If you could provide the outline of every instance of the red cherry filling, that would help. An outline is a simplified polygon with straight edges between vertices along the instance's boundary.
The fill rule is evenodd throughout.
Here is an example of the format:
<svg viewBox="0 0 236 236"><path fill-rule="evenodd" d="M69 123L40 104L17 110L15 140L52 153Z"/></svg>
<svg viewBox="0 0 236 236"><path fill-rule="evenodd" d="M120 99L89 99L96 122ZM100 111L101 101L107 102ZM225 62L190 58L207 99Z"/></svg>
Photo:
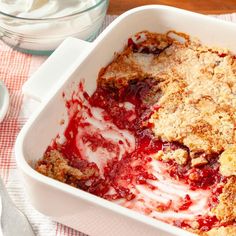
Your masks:
<svg viewBox="0 0 236 236"><path fill-rule="evenodd" d="M119 89L107 86L98 85L97 89L91 97L83 91L83 87L80 83L79 89L89 106L103 109L103 119L112 123L121 130L127 130L135 137L135 149L131 152L125 152L119 160L119 145L123 145L124 141L120 140L116 142L110 141L106 139L98 132L84 134L81 138L82 143L89 146L93 152L101 148L117 155L116 157L109 160L103 168L103 174L99 176L95 176L91 177L90 181L79 181L77 187L91 193L109 200L124 199L130 201L135 198L137 193L133 190L133 186L138 185L144 185L153 190L157 188L149 183L152 180L158 180L152 173L150 166L152 159L150 156L167 147L173 150L179 148L188 149L177 143L164 143L156 138L152 132L152 128L148 121L154 111L160 108L158 105L154 105L158 100L149 99L155 88L156 82L148 78L140 82L139 80L130 81L127 86ZM209 160L209 164L196 168L192 168L189 162L182 166L173 161L167 162L165 171L169 176L190 186L190 190L205 189L212 189L213 196L209 201L210 208L218 202L218 197L222 190L217 184L222 181L222 177L219 172L218 157L214 156ZM82 122L76 107L84 105L78 100L74 98L67 102L67 108L75 113L69 111L70 121L64 134L66 141L59 145L55 143L53 147L61 151L70 162L71 166L82 169L90 165L94 168L96 164L92 162L90 163L82 158L81 150L77 146L77 142L76 138L79 130L84 129L90 125L85 121ZM200 229L204 231L214 227L218 222L216 218L207 216L198 216L197 220ZM193 203L190 196L188 194L181 200L177 211L184 211L189 209ZM171 201L167 204L158 204L159 210L168 211L171 207L172 203ZM173 221L176 226L184 228L190 226L187 221ZM135 50L139 47L130 38L127 44ZM87 112L89 117L94 117L91 111L88 107ZM131 108L125 107L125 103L131 104ZM109 192L112 187L113 192Z"/></svg>

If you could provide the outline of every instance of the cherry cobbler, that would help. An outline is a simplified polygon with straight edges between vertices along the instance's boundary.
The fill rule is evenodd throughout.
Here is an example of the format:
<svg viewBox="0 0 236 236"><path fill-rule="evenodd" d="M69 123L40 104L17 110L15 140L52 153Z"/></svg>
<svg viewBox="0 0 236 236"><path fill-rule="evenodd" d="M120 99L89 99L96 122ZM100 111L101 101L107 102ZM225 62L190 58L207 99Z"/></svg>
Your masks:
<svg viewBox="0 0 236 236"><path fill-rule="evenodd" d="M83 80L79 85L78 89L66 103L69 120L68 124L62 137L56 137L36 165L36 170L45 175L123 206L154 218L201 235L236 235L236 109L236 57L226 50L201 45L199 41L190 39L188 35L174 32L163 34L152 33L143 31L128 39L127 47L121 53L116 55L113 61L99 72L96 91L90 96L85 92Z"/></svg>

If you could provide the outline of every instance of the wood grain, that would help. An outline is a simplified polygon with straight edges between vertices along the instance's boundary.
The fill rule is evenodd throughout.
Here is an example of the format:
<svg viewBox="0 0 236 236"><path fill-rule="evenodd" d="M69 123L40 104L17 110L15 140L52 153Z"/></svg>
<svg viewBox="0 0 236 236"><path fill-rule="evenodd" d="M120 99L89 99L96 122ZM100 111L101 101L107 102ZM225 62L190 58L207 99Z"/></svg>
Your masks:
<svg viewBox="0 0 236 236"><path fill-rule="evenodd" d="M135 7L144 5L153 4L159 4L172 6L184 9L201 13L206 14L220 14L236 12L236 0L110 0L110 5L108 10L108 14L117 15L123 13L123 12Z"/></svg>

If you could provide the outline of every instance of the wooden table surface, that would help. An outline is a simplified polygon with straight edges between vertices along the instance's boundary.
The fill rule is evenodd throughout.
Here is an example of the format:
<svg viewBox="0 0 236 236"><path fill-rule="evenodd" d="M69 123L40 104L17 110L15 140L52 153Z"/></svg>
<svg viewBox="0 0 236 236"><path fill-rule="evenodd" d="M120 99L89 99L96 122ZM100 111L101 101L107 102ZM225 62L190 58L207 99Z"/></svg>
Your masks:
<svg viewBox="0 0 236 236"><path fill-rule="evenodd" d="M135 7L144 5L153 4L161 4L166 5L173 6L184 9L201 13L208 14L219 14L236 12L236 0L110 0L110 5L109 7L108 14L117 15L122 13L125 11Z"/></svg>

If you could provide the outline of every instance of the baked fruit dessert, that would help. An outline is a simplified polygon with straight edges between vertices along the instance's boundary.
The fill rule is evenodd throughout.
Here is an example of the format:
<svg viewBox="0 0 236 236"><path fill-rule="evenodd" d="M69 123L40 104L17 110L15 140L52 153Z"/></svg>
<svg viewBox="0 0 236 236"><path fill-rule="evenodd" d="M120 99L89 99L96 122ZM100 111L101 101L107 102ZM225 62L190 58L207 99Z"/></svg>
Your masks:
<svg viewBox="0 0 236 236"><path fill-rule="evenodd" d="M72 98L65 103L68 111L69 122L62 137L56 137L46 150L44 156L37 163L35 169L40 173L118 204L146 215L201 235L236 235L236 135L235 131L236 117L236 57L227 50L203 46L198 40L193 40L187 35L170 31L165 34L152 33L143 31L128 39L127 45L121 53L116 55L113 61L99 72L96 91L90 97L84 90L83 82L80 83Z"/></svg>

